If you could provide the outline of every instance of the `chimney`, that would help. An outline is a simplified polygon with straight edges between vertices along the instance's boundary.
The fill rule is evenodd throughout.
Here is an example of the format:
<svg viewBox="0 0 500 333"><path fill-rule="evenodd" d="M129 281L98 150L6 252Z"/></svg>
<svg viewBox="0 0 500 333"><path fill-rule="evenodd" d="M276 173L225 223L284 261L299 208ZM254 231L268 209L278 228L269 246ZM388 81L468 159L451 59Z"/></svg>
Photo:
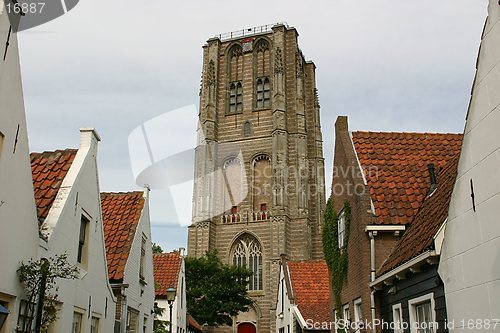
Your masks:
<svg viewBox="0 0 500 333"><path fill-rule="evenodd" d="M430 163L432 164L428 164L428 169L430 180L431 185L429 191L429 195L433 193L437 186L437 179L435 171L435 167L434 164Z"/></svg>
<svg viewBox="0 0 500 333"><path fill-rule="evenodd" d="M93 128L88 127L90 128L80 128L80 148L92 147L97 145L97 142L101 141L100 137L96 130Z"/></svg>
<svg viewBox="0 0 500 333"><path fill-rule="evenodd" d="M184 247L180 247L179 250L181 258L182 257L186 256L185 255L185 249Z"/></svg>

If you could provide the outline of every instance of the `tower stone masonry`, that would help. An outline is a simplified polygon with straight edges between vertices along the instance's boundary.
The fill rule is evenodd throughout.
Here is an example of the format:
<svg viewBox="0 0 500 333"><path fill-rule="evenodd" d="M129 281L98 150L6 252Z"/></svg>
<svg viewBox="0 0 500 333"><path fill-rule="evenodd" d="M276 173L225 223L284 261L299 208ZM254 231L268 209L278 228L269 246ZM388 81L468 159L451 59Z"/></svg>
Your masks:
<svg viewBox="0 0 500 333"><path fill-rule="evenodd" d="M223 262L247 267L254 272L248 283L249 294L256 302L251 310L236 317L232 327L222 327L212 330L218 332L274 332L279 256L285 253L291 261L322 258L321 221L325 205L324 166L320 120L320 109L316 86L314 62L306 61L298 45L298 34L295 28L282 24L275 24L222 35L209 39L203 47L203 70L200 100L198 139L195 157L195 177L193 197L193 220L189 228L188 256L202 257L207 250L216 250Z"/></svg>

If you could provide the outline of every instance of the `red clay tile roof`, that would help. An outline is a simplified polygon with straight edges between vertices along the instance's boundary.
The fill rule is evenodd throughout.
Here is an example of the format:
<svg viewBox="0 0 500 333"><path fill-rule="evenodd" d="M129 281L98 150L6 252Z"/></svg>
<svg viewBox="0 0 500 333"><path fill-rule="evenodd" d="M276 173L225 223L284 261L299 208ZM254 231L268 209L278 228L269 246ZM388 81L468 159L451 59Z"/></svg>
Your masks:
<svg viewBox="0 0 500 333"><path fill-rule="evenodd" d="M418 212L405 233L379 271L379 275L382 275L402 264L429 250L434 248L434 237L448 216L448 210L457 174L458 154L437 174L438 183L437 187L433 194L425 199L420 210Z"/></svg>
<svg viewBox="0 0 500 333"><path fill-rule="evenodd" d="M35 153L30 153L34 193L37 209L38 220L41 224L45 220L52 206L63 181L68 172L77 153L77 149L67 149L65 150L59 150L51 152Z"/></svg>
<svg viewBox="0 0 500 333"><path fill-rule="evenodd" d="M177 288L179 274L181 267L182 258L179 251L174 251L169 253L153 254L154 274L156 298L162 298L166 297L166 292L169 287Z"/></svg>
<svg viewBox="0 0 500 333"><path fill-rule="evenodd" d="M313 261L288 261L288 268L295 298L295 304L297 304L300 312L305 320L311 319L315 322L331 322L332 318L330 311L330 293L329 274L327 266L324 260L315 260Z"/></svg>
<svg viewBox="0 0 500 333"><path fill-rule="evenodd" d="M364 171L379 224L405 224L410 222L417 212L430 187L430 183L427 165L433 163L437 170L460 152L462 139L462 134L401 133L363 132L352 132L353 143L360 162Z"/></svg>
<svg viewBox="0 0 500 333"><path fill-rule="evenodd" d="M144 203L143 192L138 192L116 193L101 193L101 200L107 261L108 267L108 279L116 282L123 281L125 266L127 262L132 244L145 202Z"/></svg>
<svg viewBox="0 0 500 333"><path fill-rule="evenodd" d="M201 332L202 332L202 328L200 324L189 314L187 314L187 318L188 326L196 331Z"/></svg>

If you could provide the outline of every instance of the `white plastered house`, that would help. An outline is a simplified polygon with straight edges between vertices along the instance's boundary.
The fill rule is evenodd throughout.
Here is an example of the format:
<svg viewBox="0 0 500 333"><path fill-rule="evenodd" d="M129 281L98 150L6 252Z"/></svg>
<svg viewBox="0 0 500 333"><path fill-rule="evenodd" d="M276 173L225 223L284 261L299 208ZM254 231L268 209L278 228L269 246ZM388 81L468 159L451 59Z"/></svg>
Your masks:
<svg viewBox="0 0 500 333"><path fill-rule="evenodd" d="M4 7L4 1L0 0L0 39L1 43L0 68L0 318L5 317L0 322L0 333L11 333L16 328L21 301L25 298L23 287L20 283L16 272L21 262L36 258L38 251L38 229L31 177L26 120L24 106L18 48L17 34L11 29L9 18ZM9 46L5 43L9 38Z"/></svg>
<svg viewBox="0 0 500 333"><path fill-rule="evenodd" d="M149 210L149 188L143 191L115 193L102 193L101 197L105 235L109 281L117 300L115 332L120 333L131 332L152 333L154 317L153 313L155 293L153 271L153 260Z"/></svg>
<svg viewBox="0 0 500 333"><path fill-rule="evenodd" d="M108 280L97 165L97 148L100 138L94 129L86 128L80 130L80 146L78 150L73 149L59 150L54 152L32 153L31 160L34 190L41 236L39 249L41 258L67 253L69 264L77 266L80 274L76 280L59 279L57 283L60 303L59 319L50 327L50 332L71 332L76 333L113 332L115 313L115 298Z"/></svg>

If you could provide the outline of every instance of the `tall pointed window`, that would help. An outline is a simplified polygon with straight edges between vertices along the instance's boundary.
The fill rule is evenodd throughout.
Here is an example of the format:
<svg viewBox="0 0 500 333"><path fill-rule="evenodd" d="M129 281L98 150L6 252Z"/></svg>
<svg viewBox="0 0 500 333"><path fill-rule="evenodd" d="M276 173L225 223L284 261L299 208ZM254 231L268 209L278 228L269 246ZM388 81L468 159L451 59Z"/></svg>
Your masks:
<svg viewBox="0 0 500 333"><path fill-rule="evenodd" d="M257 85L256 90L257 88L256 97L256 106L258 109L271 107L270 106L271 97L270 88L270 82L268 77L264 78L257 79Z"/></svg>
<svg viewBox="0 0 500 333"><path fill-rule="evenodd" d="M253 236L246 234L238 238L238 239L233 246L233 250L232 254L233 264L237 266L247 268L253 273L249 280L248 287L249 290L263 290L263 284L262 278L263 274L263 268L262 249L260 243Z"/></svg>
<svg viewBox="0 0 500 333"><path fill-rule="evenodd" d="M230 113L241 112L243 109L243 90L241 82L235 82L230 84L230 94L229 111Z"/></svg>
<svg viewBox="0 0 500 333"><path fill-rule="evenodd" d="M230 49L228 53L228 73L227 73L229 85L228 84L229 90L229 105L228 112L231 113L243 112L243 71L243 54L241 45L235 43Z"/></svg>
<svg viewBox="0 0 500 333"><path fill-rule="evenodd" d="M268 41L264 39L257 42L254 55L255 98L255 108L258 109L269 108L271 105L271 95L270 72L270 49Z"/></svg>

